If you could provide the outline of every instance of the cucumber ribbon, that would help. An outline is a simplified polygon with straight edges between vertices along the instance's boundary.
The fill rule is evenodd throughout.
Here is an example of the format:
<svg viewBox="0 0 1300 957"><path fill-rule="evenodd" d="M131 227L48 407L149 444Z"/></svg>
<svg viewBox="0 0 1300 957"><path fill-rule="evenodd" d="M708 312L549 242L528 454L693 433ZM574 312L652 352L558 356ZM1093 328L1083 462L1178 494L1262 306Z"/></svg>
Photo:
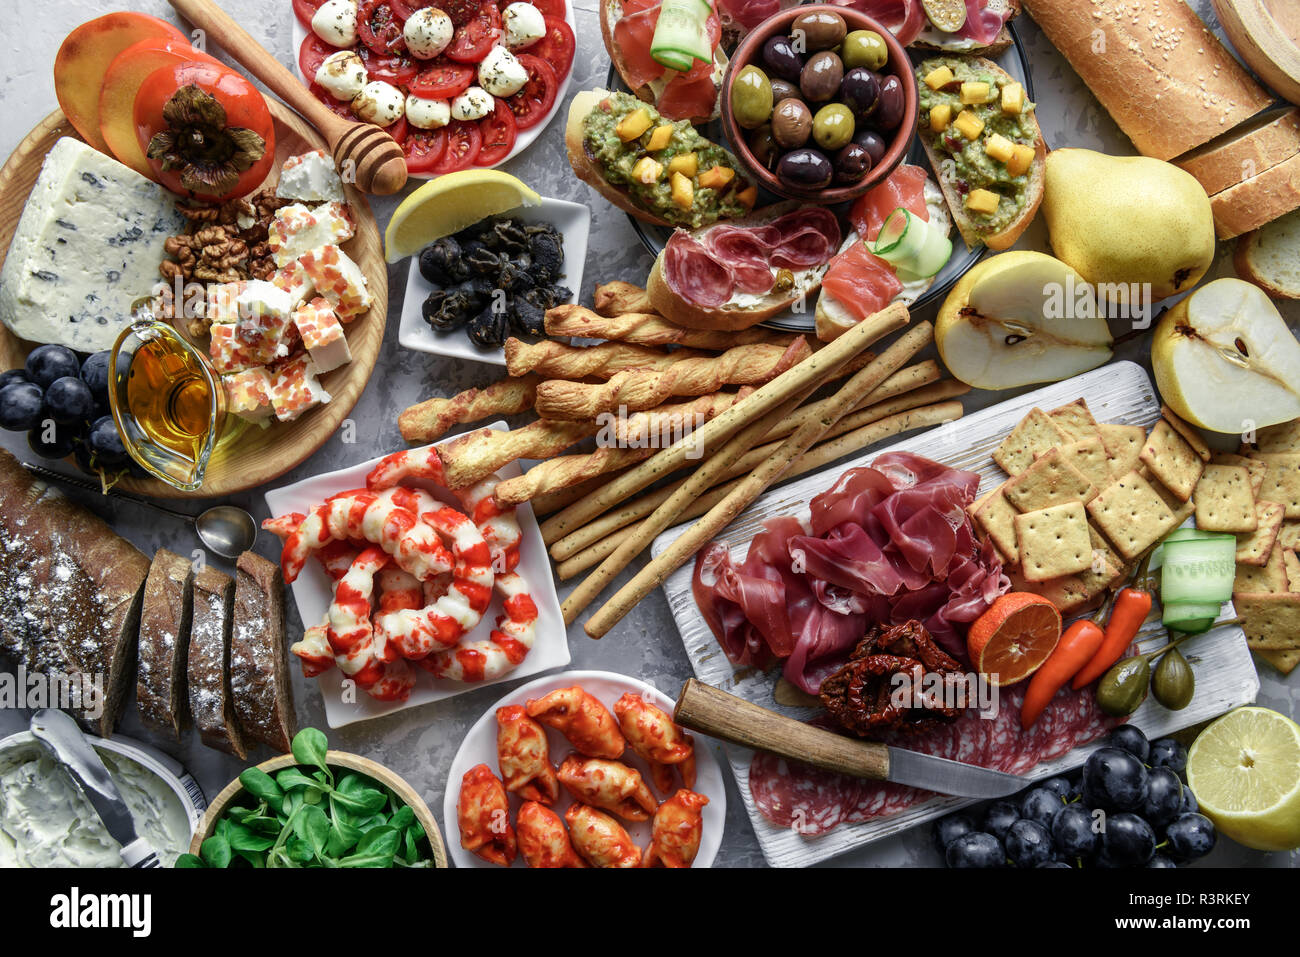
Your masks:
<svg viewBox="0 0 1300 957"><path fill-rule="evenodd" d="M661 6L650 48L651 57L664 67L683 72L690 71L695 61L712 62L713 54L706 23L713 10L709 0L664 0Z"/></svg>
<svg viewBox="0 0 1300 957"><path fill-rule="evenodd" d="M952 255L952 242L940 227L919 217L904 207L898 207L886 218L875 241L868 244L870 252L894 266L900 279L905 282L928 278L940 271Z"/></svg>

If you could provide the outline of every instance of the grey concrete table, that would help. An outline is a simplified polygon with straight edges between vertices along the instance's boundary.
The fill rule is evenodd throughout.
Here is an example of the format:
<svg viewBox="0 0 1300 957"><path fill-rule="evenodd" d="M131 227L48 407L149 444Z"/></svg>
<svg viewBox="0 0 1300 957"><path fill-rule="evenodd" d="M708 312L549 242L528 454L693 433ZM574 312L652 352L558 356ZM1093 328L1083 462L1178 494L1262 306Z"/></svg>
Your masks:
<svg viewBox="0 0 1300 957"><path fill-rule="evenodd" d="M436 358L401 349L396 335L408 266L390 267L388 329L374 377L350 416L357 425L355 444L345 444L338 435L275 486L349 465L404 447L395 422L400 411L418 400L485 384L501 373L499 367ZM0 156L7 156L31 127L56 106L51 75L54 56L66 32L81 22L110 10L137 9L177 21L164 0L7 0L9 22L21 25L0 39L7 69L0 75ZM331 746L377 759L408 779L440 818L448 766L465 732L506 689L506 685L475 690L448 701L329 732ZM588 303L595 282L619 279L642 283L652 263L625 216L572 176L564 160L563 111L530 148L504 166L544 195L591 205L592 226L582 297ZM570 631L573 668L606 670L637 676L674 695L691 671L664 598L657 592L646 599L602 642L588 640L578 623ZM1032 61L1039 115L1049 146L1073 145L1129 155L1134 150L1061 57L1025 16L1018 21ZM148 554L163 546L186 554L198 545L190 533L138 505L72 493ZM217 0L230 14L292 70L296 60L289 0ZM609 62L600 38L595 0L569 0L575 4L578 46L570 93L604 84ZM924 828L834 860L831 865L888 866L937 864ZM716 866L763 866L763 860L733 783L728 777L728 824ZM202 746L195 735L183 745L167 748L193 772L210 798L239 773L243 764ZM1283 681L1264 666L1259 703L1293 715L1300 712L1299 681ZM1209 860L1217 865L1296 865L1297 853L1260 855L1223 840ZM322 701L314 682L294 676L299 722L324 728ZM0 711L0 737L27 726L26 712ZM259 491L233 497L260 520L269 514ZM157 744L130 708L120 732ZM1040 219L1021 240L1021 247L1047 250L1046 234ZM1002 393L974 392L966 400L968 412L1006 398ZM0 443L23 457L31 457L22 435L0 432ZM1148 366L1145 340L1139 337L1119 354ZM392 198L372 201L382 230L397 203ZM256 551L274 560L279 553L274 538L263 534ZM303 627L290 600L290 635L299 635ZM1192 0L1203 16L1213 21L1208 0ZM1300 308L1291 303L1285 313L1294 326L1300 319ZM1232 274L1222 254L1212 275ZM921 318L934 318L932 307Z"/></svg>

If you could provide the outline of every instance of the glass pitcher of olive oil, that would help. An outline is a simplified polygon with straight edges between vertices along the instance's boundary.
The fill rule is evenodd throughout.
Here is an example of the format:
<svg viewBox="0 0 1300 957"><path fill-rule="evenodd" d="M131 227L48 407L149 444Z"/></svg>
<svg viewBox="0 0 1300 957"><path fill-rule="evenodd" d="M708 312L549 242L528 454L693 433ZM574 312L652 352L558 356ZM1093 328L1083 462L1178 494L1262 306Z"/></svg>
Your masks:
<svg viewBox="0 0 1300 957"><path fill-rule="evenodd" d="M151 475L183 491L198 491L225 425L225 394L219 377L204 353L184 338L170 323L156 318L147 306L135 310L135 321L120 334L113 348L110 365L110 404L115 423L132 458Z"/></svg>

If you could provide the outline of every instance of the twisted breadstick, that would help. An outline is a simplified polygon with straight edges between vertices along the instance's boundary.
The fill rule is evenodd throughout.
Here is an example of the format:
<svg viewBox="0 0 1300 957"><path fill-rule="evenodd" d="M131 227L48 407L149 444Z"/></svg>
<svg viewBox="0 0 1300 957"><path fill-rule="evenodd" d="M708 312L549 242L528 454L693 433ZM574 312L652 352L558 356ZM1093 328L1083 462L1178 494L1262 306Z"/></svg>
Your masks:
<svg viewBox="0 0 1300 957"><path fill-rule="evenodd" d="M655 313L645 289L623 281L614 281L595 287L593 302L597 312L605 316L615 316L631 313Z"/></svg>
<svg viewBox="0 0 1300 957"><path fill-rule="evenodd" d="M785 350L778 345L760 343L736 347L718 356L680 359L664 370L632 370L615 373L607 382L595 385L554 379L542 382L537 388L536 407L539 415L553 420L578 420L623 410L637 411L655 408L673 396L704 395L727 385L762 385L811 355L811 350L801 336Z"/></svg>
<svg viewBox="0 0 1300 957"><path fill-rule="evenodd" d="M506 378L481 389L471 388L449 398L433 398L408 408L399 416L398 423L403 438L409 443L429 443L441 437L454 425L478 421L499 415L517 414L532 408L535 400L535 388L541 380L538 376L525 376L518 378Z"/></svg>
<svg viewBox="0 0 1300 957"><path fill-rule="evenodd" d="M797 337L793 334L781 333L758 327L735 331L699 330L680 327L653 313L632 313L607 317L580 305L564 304L546 311L545 328L549 335L611 340L647 346L661 346L674 345L714 351L723 351L739 345L763 342L787 346Z"/></svg>
<svg viewBox="0 0 1300 957"><path fill-rule="evenodd" d="M663 370L684 359L704 357L706 353L685 349L674 352L638 345L610 342L588 347L574 347L548 339L531 345L512 337L506 340L504 348L508 371L511 376L522 376L533 372L545 378L576 380L591 377L607 380L619 372L633 370Z"/></svg>

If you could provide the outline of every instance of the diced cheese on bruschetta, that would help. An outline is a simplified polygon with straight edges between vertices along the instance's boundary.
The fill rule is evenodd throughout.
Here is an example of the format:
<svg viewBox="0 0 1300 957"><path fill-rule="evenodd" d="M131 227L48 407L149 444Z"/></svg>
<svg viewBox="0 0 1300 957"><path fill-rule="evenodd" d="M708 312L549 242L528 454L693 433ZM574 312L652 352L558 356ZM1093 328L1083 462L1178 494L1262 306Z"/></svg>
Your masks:
<svg viewBox="0 0 1300 957"><path fill-rule="evenodd" d="M303 255L300 260L317 292L328 301L341 321L346 322L366 313L370 308L372 300L365 278L359 266L336 245L327 245Z"/></svg>
<svg viewBox="0 0 1300 957"><path fill-rule="evenodd" d="M344 330L329 302L320 296L297 309L294 314L294 324L300 334L303 344L320 374L328 372L351 361L351 356Z"/></svg>

